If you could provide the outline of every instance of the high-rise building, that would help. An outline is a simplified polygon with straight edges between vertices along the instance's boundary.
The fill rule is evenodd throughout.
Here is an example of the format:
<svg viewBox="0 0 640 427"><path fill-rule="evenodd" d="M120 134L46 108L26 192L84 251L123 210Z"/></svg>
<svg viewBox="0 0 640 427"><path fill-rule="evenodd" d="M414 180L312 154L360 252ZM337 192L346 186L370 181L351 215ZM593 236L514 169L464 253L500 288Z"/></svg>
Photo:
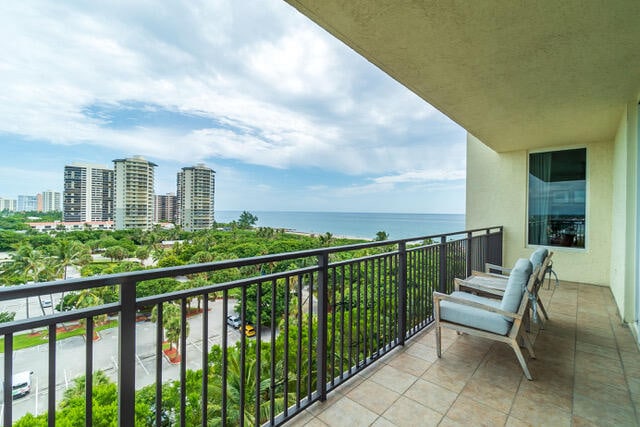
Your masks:
<svg viewBox="0 0 640 427"><path fill-rule="evenodd" d="M144 159L140 156L135 156L131 158L114 160L115 206L115 226L117 230L131 228L149 229L153 226L154 178L154 169L157 165Z"/></svg>
<svg viewBox="0 0 640 427"><path fill-rule="evenodd" d="M0 198L0 211L12 211L10 212L16 211L17 206L17 202L16 199L8 199Z"/></svg>
<svg viewBox="0 0 640 427"><path fill-rule="evenodd" d="M61 196L60 192L55 192L51 190L47 190L42 193L38 195L38 211L46 212L61 211Z"/></svg>
<svg viewBox="0 0 640 427"><path fill-rule="evenodd" d="M168 193L164 195L155 195L154 200L154 222L164 222L175 223L177 218L176 219L177 211L177 196L173 193Z"/></svg>
<svg viewBox="0 0 640 427"><path fill-rule="evenodd" d="M33 195L18 195L17 204L17 212L37 211L37 196Z"/></svg>
<svg viewBox="0 0 640 427"><path fill-rule="evenodd" d="M73 163L64 167L63 219L67 222L78 222L109 221L113 220L114 204L114 171L104 166L85 163Z"/></svg>
<svg viewBox="0 0 640 427"><path fill-rule="evenodd" d="M193 167L185 167L177 174L178 223L185 231L190 231L211 228L214 224L215 171L207 167L203 164L199 164Z"/></svg>

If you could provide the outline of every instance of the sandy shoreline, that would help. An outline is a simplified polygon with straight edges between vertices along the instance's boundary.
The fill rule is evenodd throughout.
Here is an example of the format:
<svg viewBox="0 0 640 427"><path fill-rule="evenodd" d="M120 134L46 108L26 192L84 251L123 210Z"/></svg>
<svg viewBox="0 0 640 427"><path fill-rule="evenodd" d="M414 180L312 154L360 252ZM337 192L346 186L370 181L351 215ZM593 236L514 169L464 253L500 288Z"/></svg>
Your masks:
<svg viewBox="0 0 640 427"><path fill-rule="evenodd" d="M326 233L313 233L300 231L293 229L284 229L285 233L304 236L313 237L318 237L323 235ZM351 236L341 235L336 235L332 234L332 238L346 239L355 240L374 241L374 239Z"/></svg>

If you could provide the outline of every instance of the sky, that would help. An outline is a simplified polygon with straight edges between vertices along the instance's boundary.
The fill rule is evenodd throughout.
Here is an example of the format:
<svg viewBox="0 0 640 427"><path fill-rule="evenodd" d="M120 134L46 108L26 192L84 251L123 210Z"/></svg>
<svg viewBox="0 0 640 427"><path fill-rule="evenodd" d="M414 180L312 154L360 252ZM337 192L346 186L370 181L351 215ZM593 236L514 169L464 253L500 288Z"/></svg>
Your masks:
<svg viewBox="0 0 640 427"><path fill-rule="evenodd" d="M62 191L64 166L76 162L88 162L113 167L113 159L140 155L157 164L155 190L159 195L175 191L176 173L181 168L203 162L216 171L216 210L250 210L448 213L464 213L465 194L466 134L462 128L281 0L125 1L89 2L80 0L60 2L27 0L0 4L0 197L9 198L50 190Z"/></svg>

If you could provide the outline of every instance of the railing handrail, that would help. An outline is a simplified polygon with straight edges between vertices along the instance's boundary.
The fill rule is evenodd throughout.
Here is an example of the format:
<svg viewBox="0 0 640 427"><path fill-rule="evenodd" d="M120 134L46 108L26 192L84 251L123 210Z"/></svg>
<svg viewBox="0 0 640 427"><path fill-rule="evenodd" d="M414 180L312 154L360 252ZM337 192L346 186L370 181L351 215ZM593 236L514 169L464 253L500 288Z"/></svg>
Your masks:
<svg viewBox="0 0 640 427"><path fill-rule="evenodd" d="M434 290L451 290L453 279L488 261L502 261L502 225L434 235L321 248L230 260L13 286L0 289L0 301L70 291L77 291L112 285L119 288L119 301L0 324L0 335L5 339L4 378L10 378L14 371L14 337L21 332L44 328L49 335L48 364L48 390L56 389L57 325L73 321L84 322L86 337L92 337L99 317L115 313L119 314L117 351L118 421L119 425L133 425L136 418L136 324L140 310L153 308L155 315L155 425L162 425L164 376L163 363L164 316L176 309L166 302L179 303L179 341L175 341L181 353L179 379L179 405L174 408L180 416L180 425L186 425L187 401L187 314L193 296L203 304L201 338L206 344L199 348L203 371L210 364L209 335L210 296L222 294L222 303L216 313L221 343L220 375L211 379L219 380L222 391L220 417L224 425L227 419L229 354L227 314L232 296L239 296L234 309L245 324L266 325L271 339L263 342L261 327L257 326L255 347L247 345L247 336L241 327L235 357L239 357L239 412L251 411L256 420L261 419L261 404L269 402L269 423L278 425L300 413L317 400L323 400L338 386L429 325L433 320L429 301ZM199 287L164 292L155 289L153 295L136 297L136 285L141 281L232 269L253 266L242 278L205 284ZM93 420L93 340L88 338L85 345L85 425L91 425ZM270 372L257 369L251 374L257 385L269 378L272 392L266 397L258 386L248 390L248 352L253 352L256 366L270 363ZM11 426L13 417L11 384L5 380L3 425ZM208 416L208 375L202 375L200 407L203 426ZM57 405L55 393L48 393L48 424L54 426ZM282 271L265 272L264 265L284 260ZM284 333L283 356L276 352L276 335ZM275 399L279 392L283 397L284 412L277 413ZM365 256L354 252L371 248L385 248ZM330 260L330 254L345 253L344 259ZM254 313L248 317L248 300L255 304ZM276 300L284 305L276 315ZM281 374L275 367L281 361L284 366ZM294 301L291 290L299 297Z"/></svg>
<svg viewBox="0 0 640 427"><path fill-rule="evenodd" d="M492 231L502 232L503 226L488 227L462 231L392 240L376 241L324 248L320 248L228 260L196 264L141 270L103 275L99 275L83 278L62 279L53 281L29 283L20 285L6 286L0 288L0 301L37 296L52 293L75 291L111 285L118 285L124 282L135 282L162 278L182 276L206 272L212 272L234 268L280 261L288 259L296 259L312 257L316 257L326 253L332 253L394 245L430 239L443 238L471 233Z"/></svg>

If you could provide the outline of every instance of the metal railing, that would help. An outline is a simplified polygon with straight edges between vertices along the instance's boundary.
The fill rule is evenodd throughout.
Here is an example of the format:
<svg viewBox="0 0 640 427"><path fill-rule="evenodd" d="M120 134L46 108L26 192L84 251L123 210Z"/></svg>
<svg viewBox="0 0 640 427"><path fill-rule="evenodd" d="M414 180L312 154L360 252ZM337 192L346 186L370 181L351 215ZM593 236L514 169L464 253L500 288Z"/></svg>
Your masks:
<svg viewBox="0 0 640 427"><path fill-rule="evenodd" d="M0 302L62 292L78 292L113 285L119 290L119 302L0 324L0 336L4 337L3 426L9 426L13 423L11 387L15 354L13 345L16 334L44 328L49 332L46 347L48 369L47 418L49 427L56 424L57 349L56 342L57 327L67 322L86 322L86 337L92 337L98 316L118 314L117 371L119 426L132 426L138 423L150 425L205 425L217 418L221 425L281 425L329 393L432 322L432 294L433 290L452 291L454 277L465 277L474 269L482 269L485 262L502 264L502 226L447 234L318 249L209 263L0 288ZM136 420L137 339L137 315L155 306L154 387L153 419ZM163 408L163 367L168 363L163 358L164 317L168 315L168 304L178 304L180 317L179 407ZM136 299L136 285L145 280L227 271L240 268L245 276L238 280ZM83 355L85 370L85 425L93 425L94 409L92 405L95 343L87 338ZM234 300L243 325L253 318L256 333L255 338L233 331L226 320ZM188 325L201 327L199 356L189 356L187 337ZM188 364L201 370L194 401L192 382L188 382ZM194 297L202 301L201 319L188 318ZM287 264L291 266L275 272L274 266Z"/></svg>

